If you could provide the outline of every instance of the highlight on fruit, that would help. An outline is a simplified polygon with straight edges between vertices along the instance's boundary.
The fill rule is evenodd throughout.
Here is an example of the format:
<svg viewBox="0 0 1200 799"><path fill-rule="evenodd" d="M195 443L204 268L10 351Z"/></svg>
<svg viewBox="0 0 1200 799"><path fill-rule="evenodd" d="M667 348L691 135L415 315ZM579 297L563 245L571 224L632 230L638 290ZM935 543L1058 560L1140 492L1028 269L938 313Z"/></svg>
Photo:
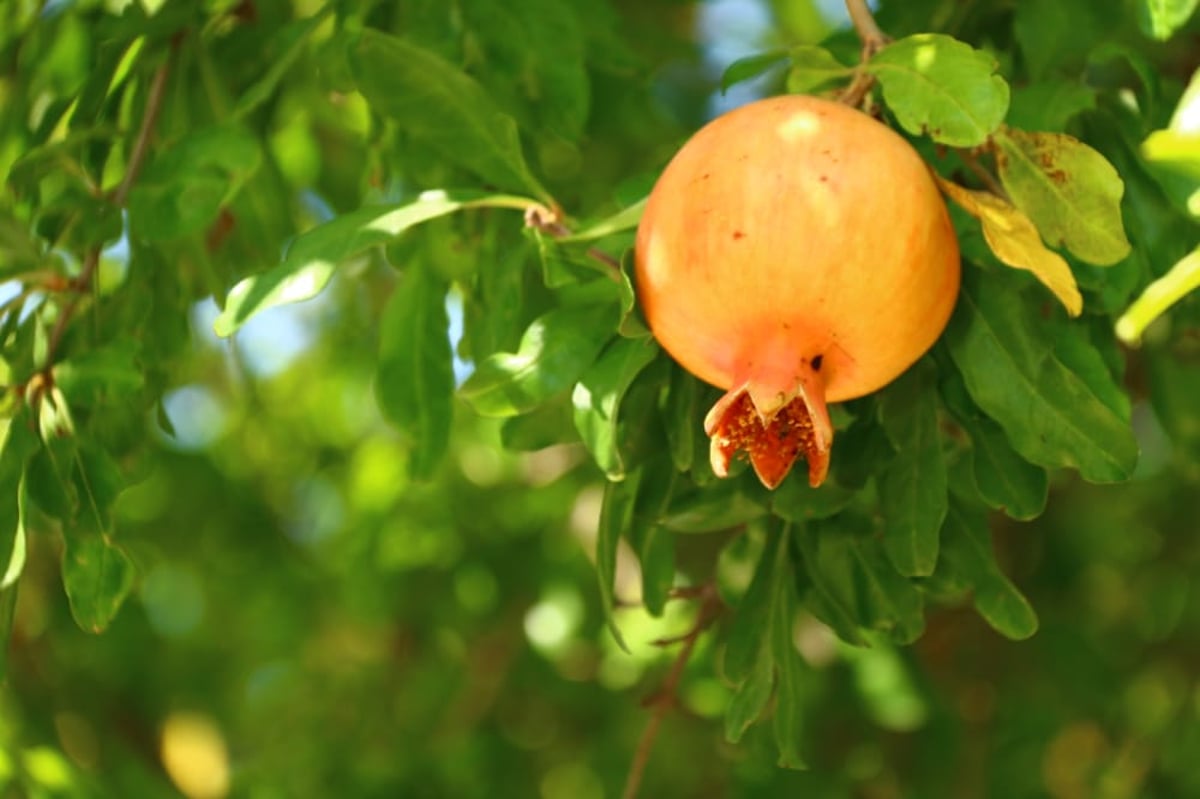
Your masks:
<svg viewBox="0 0 1200 799"><path fill-rule="evenodd" d="M959 289L960 263L957 240L941 194L927 165L903 138L881 122L845 104L808 96L786 95L757 101L720 116L699 130L671 160L651 192L636 238L636 281L639 300L653 334L670 355L695 376L726 391L704 420L714 473L726 477L734 457L747 457L764 486L777 488L800 456L806 460L810 485L820 486L828 472L834 432L826 405L870 394L896 378L932 346L949 320Z"/></svg>

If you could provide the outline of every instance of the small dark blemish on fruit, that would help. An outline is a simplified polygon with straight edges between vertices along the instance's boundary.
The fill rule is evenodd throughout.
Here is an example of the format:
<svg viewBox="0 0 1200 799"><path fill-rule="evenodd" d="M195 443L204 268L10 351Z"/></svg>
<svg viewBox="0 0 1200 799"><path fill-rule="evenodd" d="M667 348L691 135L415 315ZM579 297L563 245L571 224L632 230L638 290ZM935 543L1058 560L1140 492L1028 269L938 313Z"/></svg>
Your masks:
<svg viewBox="0 0 1200 799"><path fill-rule="evenodd" d="M827 183L828 181L828 176L826 175L823 175L819 176L819 181L823 183Z"/></svg>
<svg viewBox="0 0 1200 799"><path fill-rule="evenodd" d="M822 365L823 357L822 355L817 355L812 359L811 364L814 371L820 371Z"/></svg>
<svg viewBox="0 0 1200 799"><path fill-rule="evenodd" d="M735 240L739 240L745 237L746 234L740 230L734 230L731 237Z"/></svg>

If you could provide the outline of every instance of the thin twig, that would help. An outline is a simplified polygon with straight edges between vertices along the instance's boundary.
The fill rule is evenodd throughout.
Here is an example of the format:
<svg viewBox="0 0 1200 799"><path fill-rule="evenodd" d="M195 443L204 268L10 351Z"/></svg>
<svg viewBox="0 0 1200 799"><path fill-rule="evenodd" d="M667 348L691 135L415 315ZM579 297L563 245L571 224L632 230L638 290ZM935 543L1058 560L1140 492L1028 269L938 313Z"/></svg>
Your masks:
<svg viewBox="0 0 1200 799"><path fill-rule="evenodd" d="M124 177L112 195L111 200L118 207L124 206L148 152L149 142L161 110L170 69L181 42L178 36L173 42L167 59L159 66L152 80L140 128L129 158ZM94 247L86 253L80 273L71 283L76 292L62 309L49 337L45 366L47 370L53 366L56 354L67 327L77 310L85 294L91 291L101 256L101 247Z"/></svg>
<svg viewBox="0 0 1200 799"><path fill-rule="evenodd" d="M1004 199L1009 199L1007 193L988 169L984 167L970 150L956 148L955 151L962 161L971 171L991 192Z"/></svg>
<svg viewBox="0 0 1200 799"><path fill-rule="evenodd" d="M710 584L702 587L703 600L697 613L696 622L688 632L677 639L682 645L667 676L658 692L645 703L651 708L651 715L638 744L622 795L623 799L636 799L649 758L663 721L667 713L675 704L676 694L685 668L700 636L720 614L721 601L715 587Z"/></svg>

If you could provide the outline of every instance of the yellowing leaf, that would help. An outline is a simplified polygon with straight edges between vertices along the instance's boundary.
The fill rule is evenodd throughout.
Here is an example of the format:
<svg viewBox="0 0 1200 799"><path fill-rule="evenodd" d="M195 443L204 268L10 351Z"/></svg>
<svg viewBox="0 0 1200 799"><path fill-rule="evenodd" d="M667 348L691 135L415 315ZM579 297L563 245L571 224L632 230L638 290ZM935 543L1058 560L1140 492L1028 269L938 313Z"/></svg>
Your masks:
<svg viewBox="0 0 1200 799"><path fill-rule="evenodd" d="M1006 200L988 192L970 190L938 177L939 184L944 192L966 211L980 220L985 240L998 259L1009 266L1030 271L1059 298L1071 316L1078 316L1082 310L1082 298L1071 270L1065 259L1045 246L1035 226L1026 214Z"/></svg>

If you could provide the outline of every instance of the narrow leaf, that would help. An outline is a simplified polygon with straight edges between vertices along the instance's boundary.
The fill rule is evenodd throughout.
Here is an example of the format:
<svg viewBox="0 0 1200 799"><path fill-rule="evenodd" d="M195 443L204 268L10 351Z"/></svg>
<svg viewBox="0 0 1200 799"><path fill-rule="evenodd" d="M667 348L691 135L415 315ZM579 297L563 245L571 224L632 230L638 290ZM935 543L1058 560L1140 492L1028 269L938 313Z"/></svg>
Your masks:
<svg viewBox="0 0 1200 799"><path fill-rule="evenodd" d="M729 88L739 83L754 79L785 62L789 53L785 50L777 50L741 58L730 64L722 74L720 88L723 95Z"/></svg>
<svg viewBox="0 0 1200 799"><path fill-rule="evenodd" d="M762 715L771 697L775 681L775 662L767 646L760 646L752 663L752 669L737 687L726 711L725 718L725 739L733 744L739 742L745 733Z"/></svg>
<svg viewBox="0 0 1200 799"><path fill-rule="evenodd" d="M430 477L449 445L453 394L455 385L449 336L449 321L445 305L447 288L424 267L409 268L384 310L381 322L381 338L376 387L379 404L385 416L405 435L410 447L409 472L418 479Z"/></svg>
<svg viewBox="0 0 1200 799"><path fill-rule="evenodd" d="M494 354L483 361L460 388L460 394L480 415L502 417L525 413L577 381L595 359L612 334L615 323L615 309L607 305L582 307L560 307L536 319L525 332L517 352Z"/></svg>
<svg viewBox="0 0 1200 799"><path fill-rule="evenodd" d="M881 393L879 409L881 423L897 453L880 477L880 509L884 519L884 545L891 562L899 573L906 576L927 576L933 573L938 555L938 536L946 512L948 497L946 466L941 449L937 415L937 396L933 386L934 370L930 361L922 360Z"/></svg>
<svg viewBox="0 0 1200 799"><path fill-rule="evenodd" d="M309 37L326 17L335 9L335 5L329 2L308 18L295 21L278 29L266 47L268 57L264 61L270 65L266 72L241 94L232 113L233 118L242 118L266 101L276 89L284 77L303 51Z"/></svg>
<svg viewBox="0 0 1200 799"><path fill-rule="evenodd" d="M331 220L303 233L293 241L281 263L268 271L242 280L230 292L223 311L214 322L214 331L221 337L229 336L256 314L271 307L311 299L324 289L338 264L373 247L382 245L420 223L466 208L483 207L525 208L533 202L523 198L479 192L438 190L424 192L415 199L404 203L365 207Z"/></svg>
<svg viewBox="0 0 1200 799"><path fill-rule="evenodd" d="M21 561L23 566L23 545L19 546L23 535L24 504L28 493L27 481L25 475L27 465L38 448L39 442L29 425L28 413L22 413L1 423L7 428L3 432L3 446L0 450L0 566L4 567L0 574L4 574L0 588L7 589L17 577L10 577L19 547L22 554ZM0 639L0 646L7 647L7 639ZM19 566L16 570L19 576Z"/></svg>
<svg viewBox="0 0 1200 799"><path fill-rule="evenodd" d="M433 147L445 157L501 188L529 191L545 202L551 202L549 195L528 169L522 151L516 124L511 116L503 112L488 92L473 79L438 55L404 39L368 29L363 31L350 50L351 65L360 90L374 110L394 120L402 129Z"/></svg>
<svg viewBox="0 0 1200 799"><path fill-rule="evenodd" d="M641 566L642 580L642 599L647 611L654 616L661 616L675 581L676 564L675 553L675 536L662 525L649 525L641 537L638 548L638 558Z"/></svg>
<svg viewBox="0 0 1200 799"><path fill-rule="evenodd" d="M1145 329L1172 306L1186 295L1200 288L1200 247L1198 247L1171 267L1167 274L1151 283L1118 320L1115 327L1116 336L1130 346L1138 344Z"/></svg>
<svg viewBox="0 0 1200 799"><path fill-rule="evenodd" d="M998 632L1014 641L1030 637L1037 631L1038 621L1035 613L1028 601L1003 573L995 561L985 515L973 514L952 502L943 533L943 559L946 570L973 587L974 605L981 616Z"/></svg>
<svg viewBox="0 0 1200 799"><path fill-rule="evenodd" d="M802 755L804 699L803 686L803 667L795 645L793 632L797 604L794 582L790 577L791 565L785 558L776 571L773 589L769 636L770 646L777 673L777 693L774 722L773 726L778 754L777 765L784 768L803 769L807 767Z"/></svg>
<svg viewBox="0 0 1200 799"><path fill-rule="evenodd" d="M608 625L616 641L625 652L629 650L612 616L615 605L615 591L617 552L622 535L629 530L633 520L641 476L641 472L633 472L622 482L610 482L606 484L601 509L597 540L596 567L599 580L601 597Z"/></svg>
<svg viewBox="0 0 1200 799"><path fill-rule="evenodd" d="M990 507L1001 509L1013 519L1030 520L1039 516L1044 511L1048 496L1049 480L1045 469L1027 461L1015 451L1000 427L990 419L981 416L964 423L973 444L972 464L976 483L981 497Z"/></svg>
<svg viewBox="0 0 1200 799"><path fill-rule="evenodd" d="M626 467L618 436L617 423L620 403L635 378L657 355L658 347L651 338L633 339L617 337L607 347L597 360L584 373L573 390L574 421L581 438L599 466L610 480L624 479Z"/></svg>
<svg viewBox="0 0 1200 799"><path fill-rule="evenodd" d="M1082 260L1098 265L1112 265L1129 254L1130 246L1124 231L1120 205L1125 186L1113 166L1097 151L1070 136L1060 133L1033 133L1007 128L996 136L998 172L1004 187L1018 207L1034 222L1042 236L1052 246L1066 248Z"/></svg>
<svg viewBox="0 0 1200 799"><path fill-rule="evenodd" d="M935 141L952 146L971 147L981 145L1001 124L1009 105L1009 87L1002 77L994 74L997 64L994 58L946 35L925 33L914 35L895 41L876 53L866 65L866 69L877 78L882 88L884 100L905 129L914 134L927 134Z"/></svg>
<svg viewBox="0 0 1200 799"><path fill-rule="evenodd" d="M1077 316L1082 312L1083 301L1070 267L1061 256L1045 247L1035 226L1023 212L1007 201L989 192L970 190L938 177L938 182L944 192L966 211L980 220L985 241L999 260L1009 266L1030 271L1059 298L1071 316Z"/></svg>
<svg viewBox="0 0 1200 799"><path fill-rule="evenodd" d="M646 205L646 197L609 217L586 227L579 231L569 235L558 238L559 243L568 243L595 240L628 230L636 228L640 221Z"/></svg>
<svg viewBox="0 0 1200 799"><path fill-rule="evenodd" d="M1089 384L1104 384L1117 391L1111 375L1103 367L1085 378L1069 369L1053 352L1053 337L1040 327L1033 310L1018 291L998 279L1001 275L989 275L986 287L982 275L967 273L958 305L947 329L946 340L953 359L962 374L971 397L984 412L998 422L1017 451L1029 461L1051 468L1077 468L1085 479L1094 482L1112 482L1128 478L1136 464L1138 449L1127 416L1116 412Z"/></svg>
<svg viewBox="0 0 1200 799"><path fill-rule="evenodd" d="M777 529L770 529L768 536L749 586L737 605L735 621L730 627L723 663L723 673L732 682L740 682L750 677L768 642L768 620L777 582L776 575L779 568L781 547L786 545L786 537Z"/></svg>

